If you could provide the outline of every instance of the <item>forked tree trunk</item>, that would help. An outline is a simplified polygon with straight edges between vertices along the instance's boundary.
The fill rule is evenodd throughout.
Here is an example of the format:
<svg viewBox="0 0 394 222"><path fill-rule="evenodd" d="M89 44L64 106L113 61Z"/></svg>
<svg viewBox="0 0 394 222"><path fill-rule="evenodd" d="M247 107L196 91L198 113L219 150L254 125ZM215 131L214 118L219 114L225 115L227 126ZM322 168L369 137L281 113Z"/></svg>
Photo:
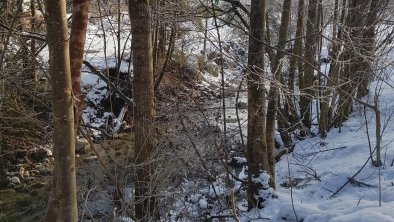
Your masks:
<svg viewBox="0 0 394 222"><path fill-rule="evenodd" d="M338 8L339 15L338 16L338 25L336 31L336 38L331 47L330 55L330 59L332 60L329 73L328 85L328 89L326 92L327 94L331 88L332 93L328 95L331 97L328 107L328 127L332 126L336 127L340 125L338 119L338 115L336 111L338 110L339 96L339 91L337 89L339 82L339 78L341 75L343 65L344 57L344 53L341 49L344 43L343 39L345 23L347 15L347 10L348 0L342 0L340 11Z"/></svg>
<svg viewBox="0 0 394 222"><path fill-rule="evenodd" d="M344 61L347 61L344 65L343 71L343 75L340 77L341 81L340 91L340 104L339 111L338 124L340 125L347 120L351 111L353 102L353 98L356 94L356 91L358 83L357 76L360 70L359 69L362 63L362 56L358 52L359 49L362 48L361 41L363 33L361 28L364 27L366 19L365 15L370 5L371 0L366 1L350 0L348 14L346 20L346 25L344 29L345 35L344 33L345 45L351 45L355 47L345 47L344 52Z"/></svg>
<svg viewBox="0 0 394 222"><path fill-rule="evenodd" d="M149 1L145 0L129 0L129 11L131 20L132 32L132 45L134 73L133 86L133 97L135 102L134 115L135 145L136 180L135 187L135 216L142 221L147 221L157 215L156 209L155 188L152 182L155 170L152 158L156 148L156 142L154 122L155 111L154 104L154 85L151 25L151 15Z"/></svg>
<svg viewBox="0 0 394 222"><path fill-rule="evenodd" d="M58 1L46 0L46 10L47 38L49 49L50 65L49 72L51 77L52 89L52 96L54 123L54 162L53 185L48 208L44 221L77 221L78 218L76 188L75 155L74 121L73 112L73 105L69 53L69 40L67 24L66 7L66 1L62 0Z"/></svg>
<svg viewBox="0 0 394 222"><path fill-rule="evenodd" d="M362 39L362 46L363 60L359 69L360 71L359 84L357 92L357 97L360 98L368 94L368 87L370 82L372 78L372 64L374 59L375 45L374 47L375 41L375 32L377 20L381 11L385 6L388 2L388 0L375 0L371 2L371 3L365 26L366 28L363 34Z"/></svg>
<svg viewBox="0 0 394 222"><path fill-rule="evenodd" d="M277 85L278 81L282 78L282 69L281 60L283 59L284 55L283 51L285 50L286 42L290 20L291 0L284 0L281 23L280 28L278 45L278 49L275 58L273 62L273 75L269 94L268 98L269 98L268 104L266 126L266 139L268 155L269 165L269 175L271 176L270 185L273 188L275 188L275 123L276 115L278 107L278 89Z"/></svg>
<svg viewBox="0 0 394 222"><path fill-rule="evenodd" d="M329 108L330 96L332 101L336 98L331 97L332 89L336 84L336 71L338 64L338 53L340 44L338 43L337 32L338 20L339 0L335 0L334 12L333 25L332 36L332 40L330 52L330 56L331 64L329 73L328 78L329 78L326 82L323 88L322 93L323 97L321 101L320 108L319 129L319 133L321 138L325 138L329 129L329 120L330 122Z"/></svg>
<svg viewBox="0 0 394 222"><path fill-rule="evenodd" d="M265 20L266 0L252 0L251 4L250 21L250 34L249 43L248 66L248 74L247 78L248 88L248 126L247 149L248 171L248 187L247 191L248 197L248 205L249 209L262 206L261 200L259 200L259 192L263 189L263 184L256 180L263 171L269 172L269 168L267 150L265 135L266 105L266 96L264 84L264 52Z"/></svg>
<svg viewBox="0 0 394 222"><path fill-rule="evenodd" d="M81 93L81 70L83 61L85 41L86 37L88 18L89 4L89 0L73 0L72 23L71 27L70 42L70 61L72 84L73 94L75 98L74 103L74 120L75 136L77 135L77 131L84 106L84 99Z"/></svg>

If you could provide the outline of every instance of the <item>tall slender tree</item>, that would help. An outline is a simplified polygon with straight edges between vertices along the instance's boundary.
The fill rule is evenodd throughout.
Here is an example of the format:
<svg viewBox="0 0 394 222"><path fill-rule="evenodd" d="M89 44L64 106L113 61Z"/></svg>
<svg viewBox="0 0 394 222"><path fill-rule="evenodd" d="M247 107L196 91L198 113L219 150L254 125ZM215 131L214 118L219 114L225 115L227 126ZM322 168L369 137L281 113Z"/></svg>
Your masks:
<svg viewBox="0 0 394 222"><path fill-rule="evenodd" d="M129 0L129 11L131 20L132 32L132 45L134 73L133 84L133 96L135 103L134 113L135 147L136 178L135 189L135 214L138 219L146 221L150 218L155 216L156 200L153 187L151 182L154 172L154 164L152 158L156 148L156 141L154 123L155 110L154 103L154 84L152 48L151 13L150 1L146 0Z"/></svg>
<svg viewBox="0 0 394 222"><path fill-rule="evenodd" d="M72 20L70 38L70 57L71 73L73 94L75 99L74 102L74 120L75 136L78 128L84 105L84 101L83 97L81 93L81 70L83 61L85 41L86 37L88 18L89 4L89 0L73 0Z"/></svg>
<svg viewBox="0 0 394 222"><path fill-rule="evenodd" d="M372 74L372 64L374 60L375 47L376 27L378 20L381 17L383 10L389 2L388 0L375 0L370 2L370 8L367 14L366 23L361 42L362 49L361 54L362 52L362 64L358 67L359 71L358 82L359 82L357 92L357 97L360 98L368 94L368 86L370 82Z"/></svg>
<svg viewBox="0 0 394 222"><path fill-rule="evenodd" d="M339 0L335 0L334 9L333 25L332 33L332 37L330 53L331 64L329 74L329 80L327 80L323 87L322 92L323 97L321 101L320 107L319 126L319 133L321 138L326 137L327 132L329 129L329 123L330 119L329 108L331 94L333 90L333 86L336 85L336 72L338 64L338 56L339 44L337 36L339 17ZM332 101L335 99L331 99Z"/></svg>
<svg viewBox="0 0 394 222"><path fill-rule="evenodd" d="M265 72L264 71L264 51L265 22L266 0L252 0L251 4L250 19L250 29L248 63L248 74L247 78L248 88L248 128L247 149L248 171L248 203L249 209L257 207L262 207L259 197L259 193L263 188L263 184L257 179L264 171L269 173L269 168L266 142L265 137L266 109L266 95L264 81Z"/></svg>
<svg viewBox="0 0 394 222"><path fill-rule="evenodd" d="M298 13L297 17L296 34L296 38L293 45L292 54L293 54L290 60L289 74L288 87L291 92L295 91L294 90L295 84L295 74L298 73L298 83L300 89L304 88L303 87L303 63L301 59L302 53L302 47L303 39L302 37L304 32L305 6L305 0L298 0L297 14ZM295 106L294 97L285 100L285 110L289 121L293 124L297 122L298 117Z"/></svg>
<svg viewBox="0 0 394 222"><path fill-rule="evenodd" d="M278 105L278 89L277 84L282 77L282 60L284 56L284 53L290 20L291 0L284 0L281 22L279 33L278 49L275 58L273 62L273 75L270 88L267 114L266 129L266 138L268 155L269 165L270 170L269 173L271 177L270 184L271 187L275 188L275 151L274 153L275 145L275 122Z"/></svg>
<svg viewBox="0 0 394 222"><path fill-rule="evenodd" d="M306 27L306 31L307 35L305 41L305 58L306 62L302 79L303 82L300 90L302 94L300 100L300 107L302 115L302 121L304 125L307 129L311 129L311 108L313 93L313 85L314 71L316 63L317 37L316 29L316 25L318 21L317 15L318 1L316 0L309 0L308 13Z"/></svg>
<svg viewBox="0 0 394 222"><path fill-rule="evenodd" d="M47 39L49 48L50 60L50 66L49 70L51 77L54 124L54 164L53 185L47 210L45 221L77 221L78 215L77 206L76 185L75 152L74 124L73 109L73 103L70 66L69 53L69 40L67 24L66 7L66 1L62 0L58 1L46 0L46 9Z"/></svg>
<svg viewBox="0 0 394 222"><path fill-rule="evenodd" d="M37 81L36 64L35 51L36 53L36 42L34 38L31 38L30 43L30 53L29 60L30 58L29 64L29 68L28 72L31 73L32 79L35 81ZM30 11L31 15L30 22L31 27L30 31L33 33L37 32L36 31L36 6L35 0L30 0Z"/></svg>

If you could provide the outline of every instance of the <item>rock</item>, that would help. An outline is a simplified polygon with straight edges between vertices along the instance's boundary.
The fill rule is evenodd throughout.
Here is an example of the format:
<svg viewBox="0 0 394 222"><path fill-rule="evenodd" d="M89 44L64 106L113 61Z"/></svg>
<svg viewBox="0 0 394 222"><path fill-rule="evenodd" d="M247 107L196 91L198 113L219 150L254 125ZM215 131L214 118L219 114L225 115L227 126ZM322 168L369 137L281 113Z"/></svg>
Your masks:
<svg viewBox="0 0 394 222"><path fill-rule="evenodd" d="M11 178L8 176L7 176L3 179L6 179L2 181L1 179L0 181L2 186L3 185L9 185L10 182L11 184ZM1 195L1 190L0 193Z"/></svg>
<svg viewBox="0 0 394 222"><path fill-rule="evenodd" d="M238 102L236 105L237 108L240 109L247 109L247 103L243 102Z"/></svg>
<svg viewBox="0 0 394 222"><path fill-rule="evenodd" d="M32 161L40 162L44 160L44 159L53 155L52 151L50 149L42 147L38 148L37 148L30 151L28 155L28 158Z"/></svg>
<svg viewBox="0 0 394 222"><path fill-rule="evenodd" d="M52 173L49 169L45 168L39 171L40 175L45 175L43 176L49 175L53 174Z"/></svg>
<svg viewBox="0 0 394 222"><path fill-rule="evenodd" d="M76 148L76 152L79 153L85 152L86 150L89 146L89 142L84 138L78 138L77 141Z"/></svg>
<svg viewBox="0 0 394 222"><path fill-rule="evenodd" d="M35 179L35 177L34 177L28 176L30 177L27 177L23 180L28 181L34 181Z"/></svg>
<svg viewBox="0 0 394 222"><path fill-rule="evenodd" d="M208 205L207 201L203 198L202 197L199 201L199 205L201 209L205 209L209 206Z"/></svg>
<svg viewBox="0 0 394 222"><path fill-rule="evenodd" d="M53 159L45 158L43 161L44 164L48 164L54 161Z"/></svg>
<svg viewBox="0 0 394 222"><path fill-rule="evenodd" d="M16 175L19 173L17 172L7 172L6 175L11 176L11 177Z"/></svg>
<svg viewBox="0 0 394 222"><path fill-rule="evenodd" d="M10 182L14 184L20 184L21 182L19 178L15 176L10 178Z"/></svg>
<svg viewBox="0 0 394 222"><path fill-rule="evenodd" d="M41 173L37 170L33 169L32 171L31 169L31 173L34 175L38 175Z"/></svg>
<svg viewBox="0 0 394 222"><path fill-rule="evenodd" d="M45 175L43 176L47 175L51 175L52 174L51 172L46 166L42 165L37 165L36 168L38 170L38 174L41 175ZM37 173L36 172L32 170L32 172L33 172Z"/></svg>

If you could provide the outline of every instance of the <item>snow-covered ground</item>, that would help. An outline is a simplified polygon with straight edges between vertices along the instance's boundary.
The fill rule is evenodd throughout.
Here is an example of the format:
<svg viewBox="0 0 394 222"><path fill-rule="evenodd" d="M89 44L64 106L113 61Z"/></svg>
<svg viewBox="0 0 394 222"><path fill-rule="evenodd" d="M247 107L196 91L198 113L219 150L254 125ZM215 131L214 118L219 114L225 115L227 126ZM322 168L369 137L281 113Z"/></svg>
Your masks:
<svg viewBox="0 0 394 222"><path fill-rule="evenodd" d="M298 142L293 153L282 158L280 162L276 164L276 181L278 185L289 181L289 174L292 181L299 179L297 188L293 188L293 198L291 198L291 189L279 186L275 192L279 199L270 199L264 208L259 213L276 221L295 221L295 216L291 203L293 201L298 220L309 221L371 221L394 221L394 168L392 164L394 157L394 149L393 140L394 126L390 121L385 131L382 146L383 167L373 167L370 160L355 178L354 182L350 183L335 196L331 197L345 182L361 169L369 157L368 139L365 130L365 120L361 109L356 107L351 117L344 125L339 134L338 129L332 129L326 139L322 140L317 137ZM394 111L394 89L387 86L382 92L381 103L387 105L382 107L383 120L387 120ZM372 112L368 112L367 116L372 148L374 149L375 139L374 132L375 122ZM250 213L246 213L242 218L246 221ZM381 199L381 207L379 207L379 199Z"/></svg>
<svg viewBox="0 0 394 222"><path fill-rule="evenodd" d="M276 179L277 189L273 191L275 198L269 198L265 203L264 209L247 212L246 203L244 199L237 202L239 221L271 221L338 222L342 221L357 222L361 221L370 222L394 222L394 167L392 163L394 159L394 125L389 120L394 110L394 89L383 83L380 100L383 126L387 123L383 136L382 148L383 167L373 167L370 161L364 166L369 157L369 148L363 109L356 104L354 111L348 121L344 123L340 133L338 129L332 129L324 140L316 137L297 142L293 153L283 157L276 165ZM86 48L89 52L85 58L93 64L101 68L115 65L115 43L113 33L107 32L107 65L103 53L103 33L94 25L89 25L89 29ZM187 207L184 200L175 201L172 214L178 215L177 209L188 209L196 212L195 216L199 216L198 212L209 208L207 197L213 194L213 189L205 188L190 196ZM82 80L87 97L93 101L97 101L107 95L105 88L106 84L95 75L91 74L85 69L82 76ZM188 38L196 38L193 47L191 61L198 56L202 48L202 33L190 32ZM240 70L225 70L226 80L230 87L237 88L240 80ZM368 109L367 116L372 150L375 146L375 124L374 113ZM88 108L84 114L84 120L95 126L100 126L102 120L93 117L97 113L93 108ZM232 121L235 117L235 99L233 95L226 99L227 112L226 117ZM207 87L211 85L219 86L220 78L204 73L203 85ZM225 187L219 180L213 184L215 195L228 192ZM229 43L231 38L236 43L230 31L221 29L222 41ZM246 134L246 110L240 110L243 133ZM212 41L216 42L216 31L209 22L210 29L208 33ZM362 170L340 191L334 197L330 197L356 173L362 168ZM231 215L231 211L217 213L214 205L209 211L212 216L223 214ZM129 72L131 68L127 62L122 61L121 70ZM129 47L129 39L123 32L122 45ZM230 122L226 125L235 131L238 126L236 122ZM217 47L209 43L207 47L208 52L217 51ZM186 181L182 189L187 189L194 182ZM242 92L240 102L246 102L246 93ZM222 128L223 122L220 117L217 123ZM243 170L238 178L245 178ZM230 216L225 218L229 221L233 221Z"/></svg>

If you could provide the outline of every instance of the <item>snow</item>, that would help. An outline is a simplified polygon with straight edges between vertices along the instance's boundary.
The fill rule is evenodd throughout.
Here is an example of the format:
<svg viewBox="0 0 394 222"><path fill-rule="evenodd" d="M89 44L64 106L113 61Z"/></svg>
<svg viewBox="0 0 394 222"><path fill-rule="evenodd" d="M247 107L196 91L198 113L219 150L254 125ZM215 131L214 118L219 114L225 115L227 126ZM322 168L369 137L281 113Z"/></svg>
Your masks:
<svg viewBox="0 0 394 222"><path fill-rule="evenodd" d="M322 222L337 222L341 221L354 222L394 221L394 168L391 164L394 158L394 125L389 120L394 111L394 89L385 83L378 92L380 96L379 100L382 117L382 124L387 125L383 135L382 148L383 167L375 167L369 162L354 179L363 184L349 183L339 193L332 197L333 192L337 191L351 177L360 170L369 157L368 139L362 106L356 103L349 120L345 122L340 133L338 128L332 128L325 139L316 137L297 142L293 153L283 157L276 165L276 180L277 188L274 193L279 197L270 199L260 211L241 212L241 221L251 221L253 217L258 221L264 221L258 218L262 215L272 221L296 221L295 216L291 202L293 202L298 221L311 222L317 221ZM374 149L376 141L374 112L367 109L367 117L372 149ZM298 178L300 182L291 190L280 185L289 181L289 169L290 165L290 174L292 179ZM375 82L371 85L371 89L375 89L379 83ZM373 102L373 96L362 100ZM246 172L242 171L239 176L244 178ZM379 204L379 197L381 191L381 208ZM390 80L389 85L394 81ZM381 188L379 193L379 183Z"/></svg>
<svg viewBox="0 0 394 222"><path fill-rule="evenodd" d="M394 167L390 165L394 157L394 124L388 123L383 136L382 147L383 166L379 168L375 167L368 163L354 179L370 186L360 186L350 183L334 197L330 196L338 189L363 166L369 156L368 140L365 131L365 124L362 107L355 105L355 109L349 120L344 123L340 133L335 128L330 131L325 139L316 138L310 138L297 142L293 153L283 157L276 165L276 179L277 189L268 193L274 193L275 197L266 199L263 209L247 212L247 204L245 199L238 200L237 204L240 221L291 221L318 222L394 222ZM86 60L101 69L116 66L116 57L113 28L109 23L104 21L104 26L109 30L105 33L95 25L89 24L86 46ZM173 219L183 211L191 212L192 216L198 216L201 210L208 210L211 204L207 198L228 193L228 189L223 181L219 179L208 188L202 188L191 196L186 198L180 194L170 213L174 215ZM104 113L102 118L97 118L98 112L95 108L101 99L107 96L106 83L84 67L81 80L86 97L94 104L86 108L83 115L83 120L93 126L100 127L111 113ZM384 83L380 93L380 105L382 112L382 122L387 121L394 111L394 89ZM240 80L242 66L238 65L235 70L225 69L225 81L232 87L237 88ZM192 54L188 63L194 63L202 48L201 41L189 42L188 53ZM376 142L374 113L367 109L367 116L372 148ZM206 87L219 87L221 80L220 76L215 77L203 71L204 80L202 85ZM224 28L219 31L224 42L243 42L228 28ZM226 98L227 118L235 118L235 97ZM246 134L247 113L245 109L239 109L243 133ZM214 44L217 40L217 33L210 21L208 35ZM130 49L130 40L127 32L122 32L121 45L126 45ZM121 61L121 72L130 72L132 65L125 61ZM242 180L247 180L247 170L244 166L237 176ZM292 189L280 185L290 181L299 181ZM238 122L227 123L228 130L238 130ZM132 187L125 189L126 200L131 201L132 195ZM201 32L190 32L188 38L201 39ZM218 206L213 206L210 215L223 215L227 212L217 212ZM207 52L218 51L217 47L210 42L207 46ZM246 93L241 91L239 102L247 102ZM106 35L107 59L104 55L104 34ZM235 181L234 189L240 189L242 185L239 181ZM327 74L330 66L322 65L322 71ZM262 174L258 181L267 181L266 174ZM223 118L219 118L217 124L223 129ZM379 204L379 183L381 188L381 208ZM239 157L236 162L244 163L247 159ZM189 181L185 181L184 186L189 187L194 184ZM238 64L244 62L241 58L236 58ZM324 58L327 54L327 48L323 48ZM182 39L177 41L177 46L182 45ZM231 53L225 52L225 56L231 58ZM128 218L122 218L123 221L132 221ZM215 104L210 108L217 108L219 104ZM40 56L47 58L44 51ZM376 89L376 83L370 89ZM388 80L392 86L394 81ZM374 98L366 98L367 102ZM240 192L245 196L245 190Z"/></svg>
<svg viewBox="0 0 394 222"><path fill-rule="evenodd" d="M362 99L373 104L373 96L375 92L379 94L379 105L382 115L382 124L386 126L383 133L382 148L383 167L373 167L370 160L358 175L354 177L355 182L347 184L337 195L330 197L355 174L361 169L369 157L369 148L363 108L360 104L355 103L354 110L351 114L349 120L344 123L341 129L333 128L324 140L318 137L310 138L296 142L294 152L282 158L276 165L276 180L277 188L274 192L276 197L267 200L263 209L247 212L247 204L244 198L237 202L240 221L296 221L296 212L298 221L322 221L333 222L344 221L355 222L394 221L394 168L391 164L394 158L394 126L389 119L394 112L394 96L393 79L384 80L388 83L374 82L371 86L371 96ZM376 141L375 130L375 115L372 110L367 108L368 127L372 149L374 149ZM235 117L235 97L226 98L226 117ZM204 72L205 85L211 85L220 86L220 76L216 77ZM226 83L232 83L232 79L239 79L239 72L232 70L225 70ZM247 113L239 109L243 133L246 134L246 127ZM240 180L247 180L247 170L244 166L237 175ZM281 185L290 180L299 181L292 189ZM227 124L228 130L238 129L238 122ZM328 74L330 66L322 63L321 72ZM387 54L392 56L380 61L388 63L394 57L391 52ZM246 101L246 93L240 92L240 101ZM238 189L242 186L239 181L234 181L234 189ZM328 52L327 47L323 47L322 57L327 57ZM223 118L219 118L218 125L223 129ZM243 162L245 158L235 157L236 162ZM213 210L210 215L224 215L224 212L216 214ZM228 192L227 187L223 186L223 192ZM211 107L220 107L218 102ZM381 194L381 206L379 206L379 198ZM230 216L226 221L233 221ZM215 183L214 187L221 187ZM390 78L394 73L389 73ZM391 64L390 70L394 70ZM315 106L312 107L316 113ZM291 172L289 177L289 167Z"/></svg>

